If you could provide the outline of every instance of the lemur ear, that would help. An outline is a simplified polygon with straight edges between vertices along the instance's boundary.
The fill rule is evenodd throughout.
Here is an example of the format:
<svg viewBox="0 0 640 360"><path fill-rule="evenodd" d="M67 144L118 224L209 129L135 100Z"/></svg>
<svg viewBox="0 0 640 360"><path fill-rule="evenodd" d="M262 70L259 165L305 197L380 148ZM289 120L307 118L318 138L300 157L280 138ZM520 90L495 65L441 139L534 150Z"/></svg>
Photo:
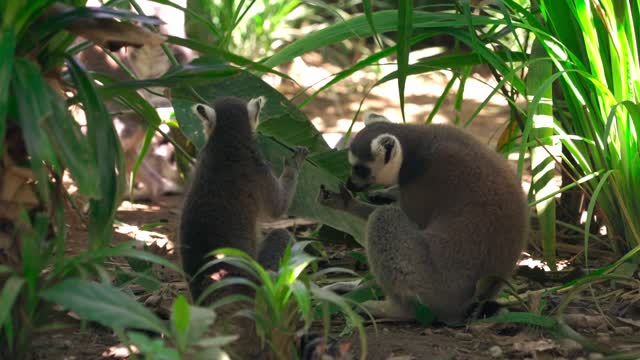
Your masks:
<svg viewBox="0 0 640 360"><path fill-rule="evenodd" d="M207 105L203 104L197 104L192 106L191 111L202 121L205 137L205 139L208 139L214 131L216 124L216 113L214 109Z"/></svg>
<svg viewBox="0 0 640 360"><path fill-rule="evenodd" d="M264 106L267 100L264 96L260 96L252 99L248 102L247 107L248 112L250 121L253 129L255 130L257 127L259 119L259 114L261 110Z"/></svg>
<svg viewBox="0 0 640 360"><path fill-rule="evenodd" d="M382 115L374 113L368 112L364 114L364 120L365 126L367 126L374 123L381 122L391 122L389 119Z"/></svg>
<svg viewBox="0 0 640 360"><path fill-rule="evenodd" d="M382 134L377 137L372 141L371 146L372 152L376 159L384 155L384 164L388 163L393 157L397 151L399 144L399 140L394 136L390 134Z"/></svg>

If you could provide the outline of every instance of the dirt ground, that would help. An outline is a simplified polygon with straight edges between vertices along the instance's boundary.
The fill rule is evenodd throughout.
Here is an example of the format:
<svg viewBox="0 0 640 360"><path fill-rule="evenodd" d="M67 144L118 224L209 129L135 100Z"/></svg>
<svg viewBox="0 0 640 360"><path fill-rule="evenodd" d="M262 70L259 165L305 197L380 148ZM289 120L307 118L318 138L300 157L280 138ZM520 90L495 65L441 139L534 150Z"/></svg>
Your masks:
<svg viewBox="0 0 640 360"><path fill-rule="evenodd" d="M379 321L375 326L367 322L368 359L377 360L444 359L599 359L604 357L597 351L587 351L583 345L566 337L555 339L552 334L536 328L505 324L476 324L461 328L452 328L437 326L427 328L414 324ZM611 282L592 288L598 299L596 303L590 292L578 293L566 311L565 322L582 335L598 343L606 350L640 353L640 290L623 283ZM175 260L175 256L171 252L182 200L182 195L162 196L156 203L130 203L125 201L117 213L117 223L114 227L114 237L116 241L136 240L168 249L157 252ZM69 329L46 334L37 338L32 346L35 359L98 359L126 357L116 336L107 329L91 324L81 329L77 321L60 313L60 320L70 325ZM376 77L367 73L358 73L350 80L340 84L311 103L304 111L319 129L327 134L327 139L333 143L346 131L366 88ZM408 83L406 112L410 121L421 121L427 117L447 81L447 74L435 73L429 75L411 78ZM479 116L467 129L487 143L495 144L497 134L505 125L509 112L505 101L495 96ZM546 275L533 271L538 277L525 272L515 278L516 288L533 291L556 284L557 277L571 275L571 270L580 269L580 243L573 245L568 241L561 255L571 262L562 272ZM467 84L462 110L459 114L454 110L455 86L435 120L452 122L458 114L464 123L491 90L480 81L470 80ZM373 91L365 103L366 110L379 112L393 119L400 119L396 82L390 82ZM311 84L336 70L327 66L318 66L320 60L310 55L290 67L289 72L295 79L298 73L308 74L304 81ZM69 219L68 230L70 237L67 248L67 253L78 253L85 247L87 234L81 218L76 214ZM551 296L544 304L534 293L525 302L532 311L543 311L547 314L558 306L564 295ZM184 281L172 274L165 271L159 273L161 280L178 291L185 290ZM592 253L598 256L593 261L605 264L612 259L610 253L596 249ZM150 306L162 316L166 316L166 304L170 304L172 299L168 298ZM360 348L356 335L346 336L354 343L354 355L359 356ZM529 259L533 261L537 255L534 232ZM279 88L288 95L295 93L295 88L283 83ZM343 330L341 319L337 318L334 323L335 335ZM571 239L576 235L569 232L559 234L562 239ZM148 300L149 294L140 293L140 301ZM146 224L157 224L152 229L142 230ZM523 311L523 307L517 304L510 309ZM329 254L335 254L333 245L328 245Z"/></svg>

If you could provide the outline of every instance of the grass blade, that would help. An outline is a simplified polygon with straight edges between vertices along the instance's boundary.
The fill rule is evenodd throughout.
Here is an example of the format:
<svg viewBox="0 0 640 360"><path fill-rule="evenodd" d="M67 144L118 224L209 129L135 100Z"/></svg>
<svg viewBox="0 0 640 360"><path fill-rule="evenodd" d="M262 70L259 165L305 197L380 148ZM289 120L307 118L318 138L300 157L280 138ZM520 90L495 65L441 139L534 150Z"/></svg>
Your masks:
<svg viewBox="0 0 640 360"><path fill-rule="evenodd" d="M398 50L397 46L392 46L375 53L360 61L353 66L336 74L333 79L302 101L299 106L302 108L310 102L320 93L324 91L338 82L346 78L356 72L368 66L376 64L380 60L397 52ZM414 37L410 40L410 44L414 44L430 37L436 34L431 32L429 33Z"/></svg>
<svg viewBox="0 0 640 360"><path fill-rule="evenodd" d="M15 41L15 34L12 28L8 28L0 32L0 149L3 149L6 129L6 120L8 109L10 83L14 65Z"/></svg>
<svg viewBox="0 0 640 360"><path fill-rule="evenodd" d="M371 31L376 42L381 49L385 48L384 47L379 35L376 30L375 24L373 18L372 0L364 0L362 1L363 5L363 9L368 23L371 29Z"/></svg>
<svg viewBox="0 0 640 360"><path fill-rule="evenodd" d="M5 283L0 294L0 327L4 325L10 314L14 304L15 300L19 294L23 285L25 281L21 278L16 276L11 276Z"/></svg>
<svg viewBox="0 0 640 360"><path fill-rule="evenodd" d="M398 85L400 104L400 108L403 121L406 122L405 111L405 104L404 93L409 63L410 41L412 34L413 6L413 0L400 0L399 4L398 19L398 40L397 51Z"/></svg>
<svg viewBox="0 0 640 360"><path fill-rule="evenodd" d="M551 76L551 63L546 61L538 61L530 64L526 84L529 93L538 92L537 97L543 100L536 107L529 110L533 128L531 135L534 139L539 139L540 143L531 148L532 188L535 189L533 196L537 200L544 198L558 190L554 182L556 160L549 152L558 151L553 144L553 108L551 87L544 87L545 80ZM542 244L544 258L552 270L556 270L556 210L554 197L543 201L537 201L536 208L541 230ZM533 46L532 59L540 58L546 55L542 46L537 40Z"/></svg>

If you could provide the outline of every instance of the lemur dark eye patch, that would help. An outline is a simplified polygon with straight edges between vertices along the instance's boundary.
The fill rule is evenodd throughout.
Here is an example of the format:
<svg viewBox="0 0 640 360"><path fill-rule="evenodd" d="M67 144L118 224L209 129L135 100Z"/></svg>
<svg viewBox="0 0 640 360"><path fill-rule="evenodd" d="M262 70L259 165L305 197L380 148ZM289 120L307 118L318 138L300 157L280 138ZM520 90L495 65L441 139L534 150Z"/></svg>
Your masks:
<svg viewBox="0 0 640 360"><path fill-rule="evenodd" d="M196 110L203 118L207 119L207 116L206 111L203 105L198 105L196 106Z"/></svg>
<svg viewBox="0 0 640 360"><path fill-rule="evenodd" d="M362 178L366 178L369 177L370 173L371 172L369 168L365 166L360 164L357 164L352 167L352 173L358 177Z"/></svg>

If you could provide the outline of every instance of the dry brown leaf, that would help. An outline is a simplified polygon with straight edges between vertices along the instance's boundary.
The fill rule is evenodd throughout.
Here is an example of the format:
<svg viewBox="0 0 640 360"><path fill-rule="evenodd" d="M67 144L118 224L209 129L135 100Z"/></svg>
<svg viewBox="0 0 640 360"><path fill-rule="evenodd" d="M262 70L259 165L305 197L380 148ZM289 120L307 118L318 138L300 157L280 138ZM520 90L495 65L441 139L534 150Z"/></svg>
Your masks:
<svg viewBox="0 0 640 360"><path fill-rule="evenodd" d="M141 47L145 45L158 45L167 40L165 36L151 31L134 24L107 18L85 18L79 19L66 29L75 34L85 38L100 46L107 48L113 51L117 50L124 46L128 46ZM66 12L73 11L74 7L60 2L56 2L48 8L43 17L43 19Z"/></svg>

